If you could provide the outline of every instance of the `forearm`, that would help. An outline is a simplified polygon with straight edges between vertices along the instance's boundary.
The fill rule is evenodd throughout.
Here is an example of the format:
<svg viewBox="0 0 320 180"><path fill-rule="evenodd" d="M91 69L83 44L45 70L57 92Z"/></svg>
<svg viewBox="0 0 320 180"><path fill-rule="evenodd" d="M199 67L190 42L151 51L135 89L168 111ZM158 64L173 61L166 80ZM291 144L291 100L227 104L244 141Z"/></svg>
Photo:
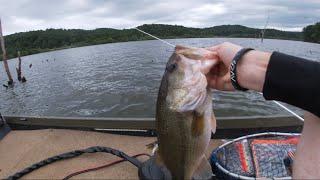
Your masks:
<svg viewBox="0 0 320 180"><path fill-rule="evenodd" d="M263 86L265 81L265 77L270 58L271 54L266 52L259 51L253 50L255 51L250 51L244 55L238 64L237 72L238 78L238 82L240 86L248 89L257 91L262 92Z"/></svg>
<svg viewBox="0 0 320 180"><path fill-rule="evenodd" d="M301 58L288 55L277 52L274 52L270 58L269 64L267 68L263 90L263 94L266 100L276 100L284 102L299 107L312 113L320 117L320 78L319 74L320 70L320 63L318 62L308 60Z"/></svg>
<svg viewBox="0 0 320 180"><path fill-rule="evenodd" d="M320 78L319 74L320 70L320 63L284 54L278 52L270 53L258 51L250 51L243 56L238 65L237 73L240 86L252 90L262 92L266 100L278 100L304 109L320 117Z"/></svg>

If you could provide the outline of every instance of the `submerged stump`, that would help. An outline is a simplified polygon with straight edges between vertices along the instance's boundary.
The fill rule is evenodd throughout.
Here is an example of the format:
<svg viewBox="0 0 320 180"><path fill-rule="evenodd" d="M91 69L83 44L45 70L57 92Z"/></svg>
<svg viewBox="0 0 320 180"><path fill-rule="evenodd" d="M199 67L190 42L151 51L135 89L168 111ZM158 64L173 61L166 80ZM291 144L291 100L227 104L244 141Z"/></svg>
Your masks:
<svg viewBox="0 0 320 180"><path fill-rule="evenodd" d="M18 68L16 68L17 74L17 79L21 82L26 82L26 78L24 77L22 77L21 66L21 56L20 51L17 52L18 56Z"/></svg>

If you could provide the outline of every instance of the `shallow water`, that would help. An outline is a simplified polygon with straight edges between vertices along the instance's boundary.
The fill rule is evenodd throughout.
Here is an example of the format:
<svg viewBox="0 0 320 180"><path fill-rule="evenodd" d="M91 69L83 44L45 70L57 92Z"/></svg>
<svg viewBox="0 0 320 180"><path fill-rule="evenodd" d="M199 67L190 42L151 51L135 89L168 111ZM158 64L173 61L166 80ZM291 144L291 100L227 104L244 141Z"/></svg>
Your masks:
<svg viewBox="0 0 320 180"><path fill-rule="evenodd" d="M21 84L17 82L13 89L0 88L0 108L2 113L13 115L80 116L101 117L154 117L156 97L165 65L173 49L157 40L148 41L117 43L84 47L62 50L22 57L23 73L27 79L27 83ZM262 96L254 92L223 92L215 91L213 95L214 99L214 111L217 116L243 116L288 114L271 101L265 101ZM234 42L243 46L256 48L261 50L274 51L274 50L314 60L320 59L320 45L316 44L293 41L277 40L265 40L263 44L257 39L249 39L235 38L231 39L221 38L203 38L199 39L189 39L167 40L172 43L200 47L211 46L226 41ZM11 72L16 80L16 74L14 66L17 66L17 59L9 61ZM6 75L2 65L0 71L0 82L5 83ZM288 106L296 111L301 112L298 108ZM32 62L32 68L28 67Z"/></svg>

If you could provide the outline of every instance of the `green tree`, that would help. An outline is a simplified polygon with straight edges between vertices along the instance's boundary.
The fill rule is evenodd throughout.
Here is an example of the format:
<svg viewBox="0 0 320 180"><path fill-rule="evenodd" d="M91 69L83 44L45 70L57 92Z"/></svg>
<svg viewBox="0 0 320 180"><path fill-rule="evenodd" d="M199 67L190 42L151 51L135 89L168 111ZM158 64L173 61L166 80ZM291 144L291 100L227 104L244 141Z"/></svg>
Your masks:
<svg viewBox="0 0 320 180"><path fill-rule="evenodd" d="M318 43L320 43L320 22L317 23L313 25L310 25L306 27L303 29L304 41Z"/></svg>

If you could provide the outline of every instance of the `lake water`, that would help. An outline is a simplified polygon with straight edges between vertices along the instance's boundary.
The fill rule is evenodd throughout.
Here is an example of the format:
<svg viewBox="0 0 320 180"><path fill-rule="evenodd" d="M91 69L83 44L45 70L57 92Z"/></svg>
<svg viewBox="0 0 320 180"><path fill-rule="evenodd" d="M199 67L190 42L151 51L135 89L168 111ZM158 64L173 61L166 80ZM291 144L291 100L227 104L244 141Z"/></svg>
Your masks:
<svg viewBox="0 0 320 180"><path fill-rule="evenodd" d="M22 57L23 74L29 80L23 84L17 82L13 88L0 87L0 108L2 113L7 115L64 116L115 117L154 117L156 99L159 85L167 61L174 49L158 41L148 41L117 43L84 47L62 50ZM213 95L214 99L214 111L217 116L283 115L287 113L272 102L265 101L263 97L255 92L225 92L215 91ZM278 51L314 60L320 59L320 45L316 44L293 41L279 40L266 40L262 44L259 39L223 38L202 38L200 39L189 39L167 40L173 44L179 44L200 47L205 47L228 41L248 47L269 51ZM17 66L17 59L8 61L16 82L15 66ZM5 83L7 79L2 64L0 70L0 82ZM299 109L289 106L294 110L300 113ZM32 68L28 67L32 62Z"/></svg>

